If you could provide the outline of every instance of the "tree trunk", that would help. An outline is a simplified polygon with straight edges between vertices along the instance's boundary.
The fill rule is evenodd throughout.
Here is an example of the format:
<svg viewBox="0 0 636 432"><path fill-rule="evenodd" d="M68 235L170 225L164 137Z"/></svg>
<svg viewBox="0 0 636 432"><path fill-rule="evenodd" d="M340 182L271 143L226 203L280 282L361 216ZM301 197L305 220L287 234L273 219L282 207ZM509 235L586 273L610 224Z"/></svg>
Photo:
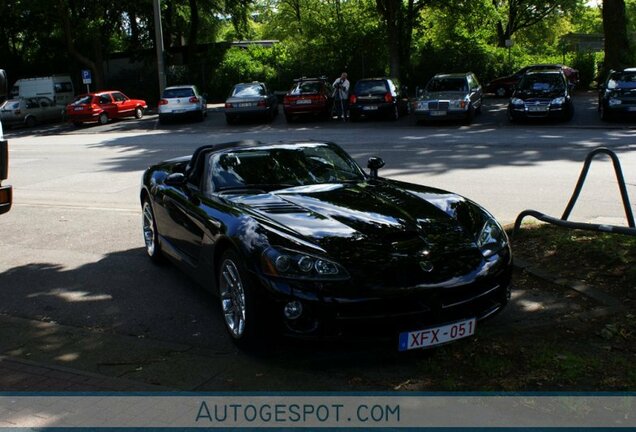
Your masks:
<svg viewBox="0 0 636 432"><path fill-rule="evenodd" d="M62 28L64 32L69 53L80 63L92 71L94 75L94 83L95 88L99 89L103 88L103 71L102 67L103 63L98 66L96 62L83 55L76 49L73 38L71 27L70 18L67 5L65 4L64 0L59 0L59 7L62 24Z"/></svg>
<svg viewBox="0 0 636 432"><path fill-rule="evenodd" d="M627 32L627 23L624 0L603 0L603 19L605 55L604 66L604 74L611 69L619 69L630 66L632 60Z"/></svg>
<svg viewBox="0 0 636 432"><path fill-rule="evenodd" d="M197 39L199 28L199 15L198 8L196 0L189 0L190 12L190 27L188 41L187 56L186 63L191 64L194 62L196 54L197 43Z"/></svg>

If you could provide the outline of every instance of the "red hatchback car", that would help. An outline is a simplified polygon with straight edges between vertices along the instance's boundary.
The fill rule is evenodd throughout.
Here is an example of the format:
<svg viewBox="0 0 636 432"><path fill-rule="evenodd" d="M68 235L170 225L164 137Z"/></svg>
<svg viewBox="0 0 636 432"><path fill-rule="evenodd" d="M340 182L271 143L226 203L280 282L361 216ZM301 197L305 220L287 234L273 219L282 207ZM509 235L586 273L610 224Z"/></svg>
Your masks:
<svg viewBox="0 0 636 432"><path fill-rule="evenodd" d="M74 101L66 107L66 112L67 120L78 126L85 122L98 122L101 124L105 124L111 119L126 117L142 118L147 107L147 103L143 100L129 98L120 91L103 91L95 93L90 93L78 96Z"/></svg>

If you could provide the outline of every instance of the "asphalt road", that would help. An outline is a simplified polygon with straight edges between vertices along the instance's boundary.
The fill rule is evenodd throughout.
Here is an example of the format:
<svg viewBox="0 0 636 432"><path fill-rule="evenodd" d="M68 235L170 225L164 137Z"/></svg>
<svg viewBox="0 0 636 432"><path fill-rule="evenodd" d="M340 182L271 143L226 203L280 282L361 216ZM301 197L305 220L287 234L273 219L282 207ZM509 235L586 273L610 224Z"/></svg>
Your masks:
<svg viewBox="0 0 636 432"><path fill-rule="evenodd" d="M10 182L15 186L13 210L0 218L0 315L58 324L101 334L127 335L135 338L183 344L204 349L211 357L232 352L231 357L220 357L218 365L243 359L224 334L216 301L171 266L156 267L144 256L138 195L141 171L153 162L190 153L200 145L246 139L266 141L315 139L335 141L352 154L364 167L369 156L380 155L387 163L380 175L442 188L463 194L485 206L503 223L512 223L519 212L530 207L559 217L571 194L587 152L602 145L619 153L632 201L636 203L636 131L629 122L601 123L596 112L593 94L581 94L577 100L575 119L568 123L508 124L503 100L492 99L471 126L454 123L418 127L409 116L397 121L370 121L355 123L309 121L287 124L281 114L270 124L250 122L228 127L221 111L211 111L205 122L159 125L155 115L77 129L67 124L7 131L10 147ZM604 160L594 164L587 184L571 219L624 224L622 208L610 164ZM0 340L0 352L20 356L33 349L27 341L3 347ZM52 352L63 353L70 340L45 340ZM276 363L275 368L281 374L272 380L284 381L285 368ZM41 344L36 330L28 337ZM316 374L317 380L328 380L327 374Z"/></svg>

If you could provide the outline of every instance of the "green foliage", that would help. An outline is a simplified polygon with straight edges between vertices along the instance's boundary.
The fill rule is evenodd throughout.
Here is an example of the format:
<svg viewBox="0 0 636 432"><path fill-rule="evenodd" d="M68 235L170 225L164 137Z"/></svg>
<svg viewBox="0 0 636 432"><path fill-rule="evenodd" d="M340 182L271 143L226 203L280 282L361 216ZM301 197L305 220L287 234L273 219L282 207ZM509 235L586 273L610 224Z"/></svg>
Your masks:
<svg viewBox="0 0 636 432"><path fill-rule="evenodd" d="M223 59L216 71L208 87L212 93L217 97L228 94L234 84L241 82L262 81L270 86L277 81L277 67L278 59L277 54L281 53L283 58L285 57L280 48L274 49L264 47L256 45L252 45L247 48L232 48L227 50Z"/></svg>
<svg viewBox="0 0 636 432"><path fill-rule="evenodd" d="M571 66L579 71L579 82L578 87L582 89L588 89L596 77L596 62L595 57L593 53L577 53L577 55L575 56Z"/></svg>

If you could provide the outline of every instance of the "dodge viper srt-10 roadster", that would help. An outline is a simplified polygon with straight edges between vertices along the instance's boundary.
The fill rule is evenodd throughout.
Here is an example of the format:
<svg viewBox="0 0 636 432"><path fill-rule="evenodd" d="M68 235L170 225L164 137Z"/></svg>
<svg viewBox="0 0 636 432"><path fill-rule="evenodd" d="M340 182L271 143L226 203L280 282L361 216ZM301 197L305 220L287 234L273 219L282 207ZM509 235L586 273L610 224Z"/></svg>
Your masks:
<svg viewBox="0 0 636 432"><path fill-rule="evenodd" d="M477 323L501 310L509 300L512 260L508 238L499 223L485 210L467 198L441 190L380 177L377 172L385 163L380 157L370 157L367 174L339 145L316 141L267 143L245 141L199 147L191 156L168 160L145 170L140 194L145 251L154 262L168 258L217 296L228 333L239 346L248 349L274 333L309 338L391 336L400 351L434 346L474 335Z"/></svg>

